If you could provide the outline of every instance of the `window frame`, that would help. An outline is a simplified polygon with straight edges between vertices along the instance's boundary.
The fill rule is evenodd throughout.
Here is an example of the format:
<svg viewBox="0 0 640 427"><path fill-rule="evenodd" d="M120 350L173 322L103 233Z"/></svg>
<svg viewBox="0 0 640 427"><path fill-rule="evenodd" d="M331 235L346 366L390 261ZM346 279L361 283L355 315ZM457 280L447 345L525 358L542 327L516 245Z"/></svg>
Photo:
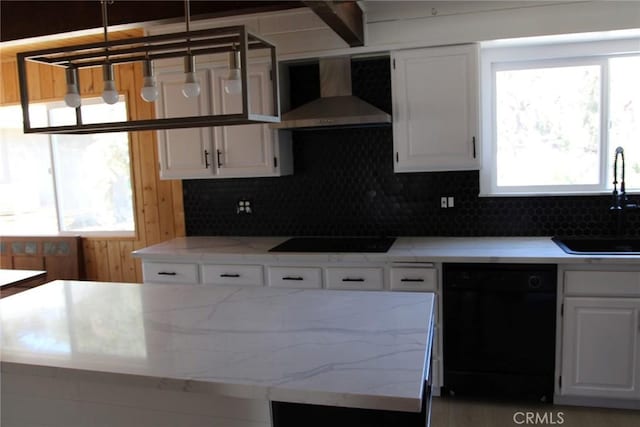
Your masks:
<svg viewBox="0 0 640 427"><path fill-rule="evenodd" d="M608 168L609 138L608 128L609 118L609 58L631 55L638 55L640 51L640 37L613 40L569 42L561 38L548 40L544 43L522 40L498 43L492 42L481 46L480 72L481 90L481 127L482 141L480 179L480 196L494 197L596 195L610 194L609 172ZM601 107L599 144L600 150L599 167L599 184L536 186L497 186L497 149L496 72L506 70L530 69L537 67L559 67L572 65L597 65L601 67L600 96Z"/></svg>
<svg viewBox="0 0 640 427"><path fill-rule="evenodd" d="M57 230L49 234L63 236L79 236L93 238L137 238L138 234L138 228L133 168L131 136L130 132L124 132L127 136L127 148L129 160L129 177L132 188L131 200L132 204L133 224L133 230L115 230L93 231L72 231L63 230L57 178L55 168L54 141L51 135L47 135L47 149L51 171L50 173L53 190L54 203L56 215L55 221L57 226ZM35 104L44 105L47 116L47 124L50 120L50 110L67 106L61 101L48 101L44 100ZM100 104L104 101L98 96L90 96L82 99L84 105ZM120 93L119 102L124 102L127 117L129 114L129 105L127 95ZM3 105L2 107L8 107L12 105ZM25 235L25 233L17 233L20 235Z"/></svg>

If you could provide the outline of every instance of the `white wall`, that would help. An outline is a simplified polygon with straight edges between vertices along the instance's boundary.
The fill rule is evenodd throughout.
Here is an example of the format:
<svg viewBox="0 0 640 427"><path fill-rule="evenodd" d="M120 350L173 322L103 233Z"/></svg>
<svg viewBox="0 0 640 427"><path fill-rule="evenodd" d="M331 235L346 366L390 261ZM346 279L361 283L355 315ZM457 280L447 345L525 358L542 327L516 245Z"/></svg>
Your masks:
<svg viewBox="0 0 640 427"><path fill-rule="evenodd" d="M366 47L351 48L306 7L284 11L192 22L192 28L197 29L243 24L276 44L280 60L286 60L344 54L365 54L401 48L444 45L520 37L640 28L640 1L568 1L562 2L540 1L366 1L362 3L365 10ZM184 22L148 28L149 34L156 34L184 30Z"/></svg>
<svg viewBox="0 0 640 427"><path fill-rule="evenodd" d="M391 48L401 45L435 45L452 44L520 37L640 28L640 2L636 1L541 2L372 2L367 12L368 45Z"/></svg>

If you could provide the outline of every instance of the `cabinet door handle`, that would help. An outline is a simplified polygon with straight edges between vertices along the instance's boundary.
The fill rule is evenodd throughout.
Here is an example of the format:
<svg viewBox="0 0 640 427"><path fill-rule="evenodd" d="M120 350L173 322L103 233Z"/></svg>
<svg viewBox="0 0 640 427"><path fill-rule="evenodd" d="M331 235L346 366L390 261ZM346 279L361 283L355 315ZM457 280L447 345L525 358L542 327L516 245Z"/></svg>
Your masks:
<svg viewBox="0 0 640 427"><path fill-rule="evenodd" d="M342 279L342 282L363 282L366 280L363 278L351 278L347 277Z"/></svg>
<svg viewBox="0 0 640 427"><path fill-rule="evenodd" d="M178 274L175 272L169 272L162 271L157 273L157 274L160 275L172 276L176 276Z"/></svg>
<svg viewBox="0 0 640 427"><path fill-rule="evenodd" d="M221 150L218 149L217 152L217 164L218 168L222 167L222 163L221 158L222 153Z"/></svg>
<svg viewBox="0 0 640 427"><path fill-rule="evenodd" d="M220 274L220 277L232 278L236 278L240 277L240 274L234 273L224 273Z"/></svg>
<svg viewBox="0 0 640 427"><path fill-rule="evenodd" d="M204 150L205 170L206 169L208 169L210 165L209 161L208 160L210 153L206 150Z"/></svg>
<svg viewBox="0 0 640 427"><path fill-rule="evenodd" d="M302 281L304 280L303 277L297 276L286 276L281 278L283 279L281 280L298 281Z"/></svg>
<svg viewBox="0 0 640 427"><path fill-rule="evenodd" d="M475 160L476 156L476 140L475 135L472 139L473 157Z"/></svg>
<svg viewBox="0 0 640 427"><path fill-rule="evenodd" d="M424 279L420 278L403 278L402 277L401 282L424 282Z"/></svg>

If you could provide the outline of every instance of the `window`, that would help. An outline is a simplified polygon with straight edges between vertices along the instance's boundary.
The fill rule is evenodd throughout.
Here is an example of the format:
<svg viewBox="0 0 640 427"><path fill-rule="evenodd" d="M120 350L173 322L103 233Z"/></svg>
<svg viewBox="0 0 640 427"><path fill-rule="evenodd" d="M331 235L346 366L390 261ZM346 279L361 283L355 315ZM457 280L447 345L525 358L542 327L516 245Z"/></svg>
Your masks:
<svg viewBox="0 0 640 427"><path fill-rule="evenodd" d="M621 146L625 149L627 190L640 189L640 77L640 42L636 39L626 41L588 42L484 49L482 55L483 121L483 164L481 174L481 195L562 194L582 194L610 192L613 185L613 164L616 147Z"/></svg>
<svg viewBox="0 0 640 427"><path fill-rule="evenodd" d="M0 107L0 195L0 235L68 233L81 234L113 233L130 235L134 230L133 201L129 156L128 133L113 133L78 135L59 135L23 134L21 108L17 106ZM83 99L82 114L86 123L108 120L126 120L126 105L122 96L120 102L113 105L104 104L98 99ZM68 124L75 115L75 111L59 103L31 105L30 116L34 125L42 126Z"/></svg>

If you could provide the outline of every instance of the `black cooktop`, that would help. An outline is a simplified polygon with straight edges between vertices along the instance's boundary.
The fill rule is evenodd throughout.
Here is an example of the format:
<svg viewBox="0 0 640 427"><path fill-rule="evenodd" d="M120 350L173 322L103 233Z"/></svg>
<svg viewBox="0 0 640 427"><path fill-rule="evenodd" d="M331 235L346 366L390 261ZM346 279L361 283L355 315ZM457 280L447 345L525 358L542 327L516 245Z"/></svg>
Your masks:
<svg viewBox="0 0 640 427"><path fill-rule="evenodd" d="M395 241L395 237L294 237L268 250L271 252L335 252L341 253L348 252L373 252L386 253Z"/></svg>

